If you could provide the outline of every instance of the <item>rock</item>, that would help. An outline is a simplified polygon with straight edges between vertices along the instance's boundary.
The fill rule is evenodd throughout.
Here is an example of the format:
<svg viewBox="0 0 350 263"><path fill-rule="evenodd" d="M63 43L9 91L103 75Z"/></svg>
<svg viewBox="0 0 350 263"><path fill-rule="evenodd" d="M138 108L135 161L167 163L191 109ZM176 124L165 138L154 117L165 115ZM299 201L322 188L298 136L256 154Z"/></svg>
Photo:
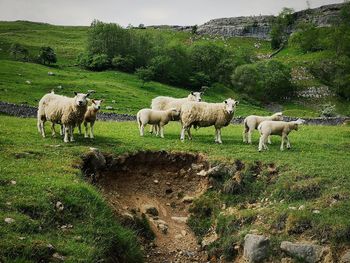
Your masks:
<svg viewBox="0 0 350 263"><path fill-rule="evenodd" d="M58 201L55 206L58 212L59 211L63 211L64 209L64 205L59 201Z"/></svg>
<svg viewBox="0 0 350 263"><path fill-rule="evenodd" d="M321 213L320 212L319 210L313 210L312 213L317 214Z"/></svg>
<svg viewBox="0 0 350 263"><path fill-rule="evenodd" d="M202 168L203 168L203 164L199 164L193 163L191 166L192 170L198 171L199 170Z"/></svg>
<svg viewBox="0 0 350 263"><path fill-rule="evenodd" d="M92 94L97 92L94 90L88 90L87 92Z"/></svg>
<svg viewBox="0 0 350 263"><path fill-rule="evenodd" d="M157 208L152 205L149 205L147 204L143 206L143 211L147 214L148 214L152 216L158 216L159 214Z"/></svg>
<svg viewBox="0 0 350 263"><path fill-rule="evenodd" d="M26 79L25 83L30 85L31 83L31 81L27 80Z"/></svg>
<svg viewBox="0 0 350 263"><path fill-rule="evenodd" d="M171 219L177 222L182 223L187 223L188 217L171 217Z"/></svg>
<svg viewBox="0 0 350 263"><path fill-rule="evenodd" d="M50 71L49 73L48 71L48 76L55 76L55 73L54 73Z"/></svg>
<svg viewBox="0 0 350 263"><path fill-rule="evenodd" d="M320 262L325 255L329 253L329 249L328 248L313 244L305 243L294 243L287 241L283 241L280 246L281 249L289 255L295 258L301 259L302 260L308 263L313 263Z"/></svg>
<svg viewBox="0 0 350 263"><path fill-rule="evenodd" d="M63 89L64 88L60 85L56 87L59 89Z"/></svg>
<svg viewBox="0 0 350 263"><path fill-rule="evenodd" d="M299 206L298 210L304 210L305 209L305 205L300 205L302 206Z"/></svg>
<svg viewBox="0 0 350 263"><path fill-rule="evenodd" d="M168 228L169 227L165 224L160 223L160 224L157 225L157 227L161 230L163 234L167 234Z"/></svg>
<svg viewBox="0 0 350 263"><path fill-rule="evenodd" d="M104 169L106 165L106 160L103 154L96 148L90 147L90 150L84 159L85 163L85 167L86 173L87 175L91 175L93 180L95 180L99 179L100 175L100 171L104 170Z"/></svg>
<svg viewBox="0 0 350 263"><path fill-rule="evenodd" d="M157 180L152 181L156 184L158 184L160 182Z"/></svg>
<svg viewBox="0 0 350 263"><path fill-rule="evenodd" d="M206 247L214 242L218 239L218 236L216 232L214 231L210 233L203 237L202 242L201 240L201 244L202 248L206 248Z"/></svg>
<svg viewBox="0 0 350 263"><path fill-rule="evenodd" d="M16 185L16 181L15 180L11 180L10 182L12 185Z"/></svg>
<svg viewBox="0 0 350 263"><path fill-rule="evenodd" d="M181 230L181 234L184 236L188 235L186 234L188 233L184 230Z"/></svg>
<svg viewBox="0 0 350 263"><path fill-rule="evenodd" d="M207 176L207 171L203 170L201 170L201 171L196 174L203 177Z"/></svg>
<svg viewBox="0 0 350 263"><path fill-rule="evenodd" d="M53 254L52 257L59 260L64 261L65 259L65 257L64 256L59 254L59 252L58 254L57 252Z"/></svg>
<svg viewBox="0 0 350 263"><path fill-rule="evenodd" d="M185 203L192 203L194 199L195 198L187 195L183 197L182 202Z"/></svg>
<svg viewBox="0 0 350 263"><path fill-rule="evenodd" d="M11 224L15 222L15 219L11 218L5 218L4 220L6 223Z"/></svg>
<svg viewBox="0 0 350 263"><path fill-rule="evenodd" d="M106 110L113 110L113 107L111 106L106 106L106 108L105 106Z"/></svg>
<svg viewBox="0 0 350 263"><path fill-rule="evenodd" d="M268 238L262 235L251 234L247 234L245 237L244 248L244 256L248 261L249 262L260 262L266 258L268 256L269 240Z"/></svg>
<svg viewBox="0 0 350 263"><path fill-rule="evenodd" d="M341 257L340 262L341 263L350 263L350 250L349 250Z"/></svg>
<svg viewBox="0 0 350 263"><path fill-rule="evenodd" d="M175 234L175 239L181 239L183 236L181 234L177 234L176 236Z"/></svg>
<svg viewBox="0 0 350 263"><path fill-rule="evenodd" d="M112 100L112 103L116 103L116 100Z"/></svg>

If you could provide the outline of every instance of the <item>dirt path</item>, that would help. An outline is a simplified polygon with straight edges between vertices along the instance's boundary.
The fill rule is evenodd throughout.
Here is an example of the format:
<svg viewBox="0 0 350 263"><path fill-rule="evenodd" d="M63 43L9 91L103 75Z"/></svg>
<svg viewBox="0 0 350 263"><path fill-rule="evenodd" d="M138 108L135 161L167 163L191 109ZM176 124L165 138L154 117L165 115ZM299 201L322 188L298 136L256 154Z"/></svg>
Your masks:
<svg viewBox="0 0 350 263"><path fill-rule="evenodd" d="M147 161L147 166L136 157L133 164L131 162L117 171L110 171L104 174L99 182L103 193L106 198L118 214L131 215L138 215L145 214L155 235L154 241L148 240L145 245L146 262L206 262L207 255L202 250L201 252L195 236L188 226L186 222L189 216L188 209L192 201L192 198L201 194L206 190L208 182L206 178L197 174L200 169L203 169L204 164L194 164L184 161L183 163L170 165L170 163L160 161L153 164L152 160Z"/></svg>

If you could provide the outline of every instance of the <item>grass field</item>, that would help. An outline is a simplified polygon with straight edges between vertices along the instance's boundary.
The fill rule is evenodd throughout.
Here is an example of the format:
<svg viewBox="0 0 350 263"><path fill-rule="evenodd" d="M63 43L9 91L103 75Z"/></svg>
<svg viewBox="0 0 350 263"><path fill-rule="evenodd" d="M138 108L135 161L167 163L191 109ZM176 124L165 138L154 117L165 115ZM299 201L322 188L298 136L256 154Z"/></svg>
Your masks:
<svg viewBox="0 0 350 263"><path fill-rule="evenodd" d="M79 137L75 143L64 144L60 138L41 138L36 130L35 119L21 119L13 117L0 116L1 180L0 189L1 201L1 233L0 250L4 259L32 260L49 255L47 244L51 244L59 254L66 256L68 262L89 261L105 256L114 245L121 246L128 251L127 255L132 262L139 258L139 251L133 241L133 237L115 223L113 216L95 188L84 182L77 167L83 153L88 151L90 146L97 147L103 151L114 154L150 149L155 150L201 152L205 154L213 161L231 162L235 159L243 160L249 164L259 161L263 163L275 163L279 170L277 181L258 193L257 200L268 197L278 201L258 212L261 216L272 222L282 214L286 213L297 221L306 218L313 224L312 233L317 233L326 227L338 235L338 239L332 236L326 241L338 245L349 240L347 234L350 228L350 191L349 172L350 168L350 135L348 127L327 127L305 126L298 131L291 134L292 150L280 152L279 148L280 138L273 138L273 144L268 152L258 153L257 148L257 133L254 137L255 145L243 145L241 138L242 126L231 126L223 130L223 145L213 144L213 128L205 128L193 133L194 140L181 143L179 139L179 123L173 123L166 127L165 140L148 135L143 138L139 137L136 123L99 122L96 126L96 139L92 141ZM229 197L215 193L216 198L230 205ZM59 200L65 207L62 213L55 211L55 204ZM319 186L316 197L308 195L315 183ZM339 201L333 206L328 205L334 195L340 196ZM304 204L306 211L290 210L290 206L297 207ZM257 213L257 211L246 209L240 211L240 215ZM16 223L8 224L3 221L7 217L14 218ZM261 227L260 231L270 233L270 229ZM62 225L69 225L73 228L62 229ZM241 230L257 227L253 224ZM311 213L315 209L320 210L319 214ZM199 220L196 225L205 228ZM287 236L285 231L278 236ZM288 239L298 238L292 235ZM38 251L33 256L32 251ZM237 205L232 201L231 206ZM283 198L286 202L280 203Z"/></svg>

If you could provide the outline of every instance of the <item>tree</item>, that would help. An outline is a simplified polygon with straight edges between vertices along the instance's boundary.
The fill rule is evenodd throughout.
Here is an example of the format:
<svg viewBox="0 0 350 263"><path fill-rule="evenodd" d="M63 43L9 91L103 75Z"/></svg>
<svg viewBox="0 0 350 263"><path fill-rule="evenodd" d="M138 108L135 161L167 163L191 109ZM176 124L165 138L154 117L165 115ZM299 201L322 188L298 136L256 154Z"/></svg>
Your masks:
<svg viewBox="0 0 350 263"><path fill-rule="evenodd" d="M287 41L290 29L294 22L293 14L294 10L290 8L283 8L283 9L277 17L273 20L270 34L271 38L271 48L274 49L278 49L284 46L284 45Z"/></svg>
<svg viewBox="0 0 350 263"><path fill-rule="evenodd" d="M323 49L321 44L320 41L320 35L319 31L315 25L311 23L307 23L305 22L299 24L296 32L292 34L288 42L293 46L299 47L304 53L309 52L317 51Z"/></svg>
<svg viewBox="0 0 350 263"><path fill-rule="evenodd" d="M126 55L128 56L123 57L120 55L116 55L112 60L112 66L117 69L122 71L129 72L133 72L134 70L135 58L132 56Z"/></svg>
<svg viewBox="0 0 350 263"><path fill-rule="evenodd" d="M138 68L135 73L136 73L137 77L142 81L142 87L144 87L145 83L151 81L154 75L154 73L153 69L149 67L150 68Z"/></svg>
<svg viewBox="0 0 350 263"><path fill-rule="evenodd" d="M14 58L16 61L21 55L21 59L26 61L28 58L29 53L27 49L18 43L13 43L10 47L9 52L10 50L10 53Z"/></svg>
<svg viewBox="0 0 350 263"><path fill-rule="evenodd" d="M197 25L193 25L191 28L191 34L193 35L197 34L198 26Z"/></svg>
<svg viewBox="0 0 350 263"><path fill-rule="evenodd" d="M57 61L56 55L54 51L51 47L41 47L39 53L38 57L39 63L46 65L47 64L56 63Z"/></svg>

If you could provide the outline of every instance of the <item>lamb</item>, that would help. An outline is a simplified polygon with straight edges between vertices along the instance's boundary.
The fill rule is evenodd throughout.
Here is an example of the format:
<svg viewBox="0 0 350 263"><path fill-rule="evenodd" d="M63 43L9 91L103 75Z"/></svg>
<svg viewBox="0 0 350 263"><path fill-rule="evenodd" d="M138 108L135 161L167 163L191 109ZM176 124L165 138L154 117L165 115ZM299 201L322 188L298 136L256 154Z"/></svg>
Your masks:
<svg viewBox="0 0 350 263"><path fill-rule="evenodd" d="M201 98L201 94L202 96L203 92L194 92L192 91L187 97L183 98L175 98L163 96L159 96L153 99L152 98L151 109L156 110L166 110L171 108L175 108L179 111L180 111L181 105L187 102L192 101L200 102L202 100ZM150 129L150 133L154 132L153 131L153 125ZM173 120L178 120L178 118L177 118Z"/></svg>
<svg viewBox="0 0 350 263"><path fill-rule="evenodd" d="M156 136L158 136L160 131L160 137L164 139L164 125L165 125L171 120L173 120L178 117L180 113L179 112L176 108L170 108L172 109L164 110L142 109L137 114L137 120L139 127L140 132L140 136L144 136L144 129L145 125L150 124L154 125L156 128Z"/></svg>
<svg viewBox="0 0 350 263"><path fill-rule="evenodd" d="M259 124L264 121L282 121L283 119L283 114L282 112L278 112L270 116L261 116L251 115L245 118L244 121L243 140L244 143L248 143L251 144L252 142L251 137L254 130L258 128ZM271 144L270 137L268 137L268 143Z"/></svg>
<svg viewBox="0 0 350 263"><path fill-rule="evenodd" d="M65 96L58 95L51 93L44 95L39 102L37 117L37 124L39 132L45 138L44 124L47 120L52 122L51 130L52 128L52 134L55 135L54 124L59 123L63 126L65 130L64 135L64 142L74 141L73 132L74 127L78 124L82 122L85 113L87 109L87 98L90 94L88 93L86 94L74 92L75 96L74 98L70 98Z"/></svg>
<svg viewBox="0 0 350 263"><path fill-rule="evenodd" d="M239 102L230 98L221 103L192 102L187 102L181 106L180 120L182 125L180 140L185 141L185 131L187 131L188 136L191 141L192 137L190 132L191 126L198 127L206 127L214 125L215 129L215 142L220 144L222 143L221 136L221 128L229 125L233 117L236 106Z"/></svg>
<svg viewBox="0 0 350 263"><path fill-rule="evenodd" d="M97 114L101 107L101 102L102 104L103 100L97 100L91 99L92 105L88 107L86 113L85 113L83 122L85 127L85 131L84 136L85 138L89 138L88 133L88 125L90 122L90 138L93 139L94 137L94 124L96 120ZM81 133L81 124L80 122L78 126L79 132L80 135Z"/></svg>
<svg viewBox="0 0 350 263"><path fill-rule="evenodd" d="M267 150L268 149L266 143L268 136L273 135L278 135L282 137L282 140L280 150L283 151L284 149L284 145L285 141L287 144L287 148L290 149L290 144L289 140L288 135L292 130L298 130L298 126L304 123L305 121L301 119L297 119L299 120L289 122L279 121L262 121L258 127L259 134L260 132L259 149L258 147L259 152L263 150L263 149Z"/></svg>

